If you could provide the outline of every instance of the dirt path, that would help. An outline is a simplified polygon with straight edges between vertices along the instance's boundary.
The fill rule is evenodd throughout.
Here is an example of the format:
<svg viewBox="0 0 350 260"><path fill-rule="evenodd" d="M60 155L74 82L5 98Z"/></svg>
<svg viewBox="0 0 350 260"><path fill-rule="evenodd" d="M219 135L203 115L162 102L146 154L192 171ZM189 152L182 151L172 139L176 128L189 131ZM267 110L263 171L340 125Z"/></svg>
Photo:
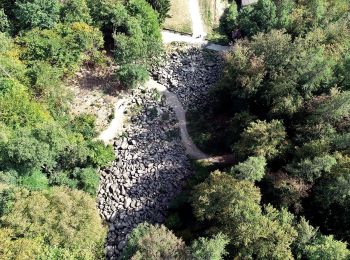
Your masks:
<svg viewBox="0 0 350 260"><path fill-rule="evenodd" d="M189 0L189 5L192 23L192 36L164 30L162 32L163 43L182 42L192 44L196 44L200 45L204 48L210 49L216 51L227 51L231 46L225 46L212 43L206 40L205 39L206 34L201 16L199 6L198 0Z"/></svg>
<svg viewBox="0 0 350 260"><path fill-rule="evenodd" d="M146 84L147 88L155 89L165 95L167 104L174 109L177 118L179 122L181 137L182 142L186 150L186 153L192 158L198 160L204 160L212 162L224 163L233 160L232 156L227 155L214 157L211 157L200 150L197 147L193 142L188 132L187 128L186 113L178 97L172 92L168 91L166 87L156 82L151 78ZM204 41L205 33L204 28L200 13L198 0L189 0L190 10L192 21L193 32L192 37L168 31L162 31L163 43L180 42L185 42L191 44L197 44L204 48L210 49L216 51L227 51L230 47L211 43L205 40ZM118 101L115 107L114 118L107 129L101 133L98 138L108 145L123 129L124 115L127 100L123 99Z"/></svg>
<svg viewBox="0 0 350 260"><path fill-rule="evenodd" d="M197 45L202 47L208 49L216 51L227 51L232 47L230 46L225 46L209 42L210 41L204 40L202 39L204 38L196 38L192 36L180 34L181 33L176 33L169 31L164 30L163 29L162 34L163 43L168 44L174 42L180 42Z"/></svg>
<svg viewBox="0 0 350 260"><path fill-rule="evenodd" d="M195 38L204 39L204 38L206 34L201 17L198 0L189 0L189 6L192 22L192 37Z"/></svg>
<svg viewBox="0 0 350 260"><path fill-rule="evenodd" d="M114 111L114 117L112 121L110 123L107 129L106 129L99 135L98 139L102 141L106 144L110 144L115 137L120 133L121 133L123 129L124 117L124 113L126 106L126 104L127 100L123 98L123 99L118 100L115 106Z"/></svg>
<svg viewBox="0 0 350 260"><path fill-rule="evenodd" d="M196 159L205 159L209 157L208 155L199 150L192 140L187 130L186 114L180 101L177 96L173 93L167 90L168 89L164 86L151 79L146 83L146 87L150 89L155 89L166 97L166 102L174 111L176 115L179 125L181 137L182 142L186 150L186 152L191 158Z"/></svg>

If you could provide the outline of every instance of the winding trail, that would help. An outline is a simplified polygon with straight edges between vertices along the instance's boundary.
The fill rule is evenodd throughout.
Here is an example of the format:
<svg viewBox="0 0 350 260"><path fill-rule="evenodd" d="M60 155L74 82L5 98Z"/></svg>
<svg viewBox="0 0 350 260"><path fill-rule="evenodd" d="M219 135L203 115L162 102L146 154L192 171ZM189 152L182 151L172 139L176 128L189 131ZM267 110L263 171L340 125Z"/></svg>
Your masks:
<svg viewBox="0 0 350 260"><path fill-rule="evenodd" d="M187 130L186 114L180 101L176 95L172 92L168 91L166 87L151 79L146 83L146 87L150 89L155 89L166 97L166 102L174 111L176 115L177 119L179 123L180 133L182 142L186 150L186 152L191 158L196 159L207 159L209 156L198 149L196 145L193 142Z"/></svg>
<svg viewBox="0 0 350 260"><path fill-rule="evenodd" d="M147 88L155 89L165 95L167 104L174 109L179 124L182 142L186 150L186 152L192 159L201 160L217 163L230 163L234 161L233 155L214 156L214 157L210 156L201 151L193 142L188 132L187 128L186 113L178 97L164 86L151 79L145 84ZM192 20L192 28L193 32L192 37L188 35L184 35L168 31L162 31L162 39L165 44L173 42L183 42L191 44L197 44L204 48L216 51L228 51L231 47L215 44L204 40L206 34L204 28L200 13L198 0L189 0L190 11ZM123 131L124 113L128 100L124 98L117 102L115 107L114 118L106 130L102 132L98 138L100 140L107 144L111 143L115 137Z"/></svg>
<svg viewBox="0 0 350 260"><path fill-rule="evenodd" d="M144 88L138 90L142 93L141 103L144 108L142 117L146 116L149 110L156 107L167 113L171 114L171 120L165 121L159 117L153 121L139 121L124 128L125 112L129 104L139 102L137 98L129 96L125 96L116 103L114 109L114 117L107 128L97 138L107 144L113 143L117 158L110 167L101 171L101 178L98 196L98 206L102 217L107 221L109 228L105 246L106 258L111 260L120 259L120 255L126 243L128 235L136 225L145 221L151 221L151 223L164 223L165 215L171 201L180 191L188 175L192 173L188 157L197 160L223 164L235 162L233 156L229 155L212 157L199 149L193 142L188 132L186 117L186 112L177 94L168 90L165 86L151 79L144 84ZM193 37L166 31L162 31L163 43L182 42L217 51L226 51L231 47L214 44L204 40L205 34L199 11L198 0L188 0L190 4L193 26ZM153 88L165 97L158 105L149 94ZM172 129L176 130L180 129L180 139L177 135L175 140L169 141L166 135ZM128 137L116 139L124 130ZM147 91L142 92L146 87Z"/></svg>
<svg viewBox="0 0 350 260"><path fill-rule="evenodd" d="M204 39L206 32L205 32L203 23L201 17L198 0L189 0L189 7L191 16L192 24L192 37L195 38Z"/></svg>
<svg viewBox="0 0 350 260"><path fill-rule="evenodd" d="M106 144L109 144L118 134L122 132L123 128L124 118L124 114L126 107L127 100L125 98L121 98L123 99L118 100L115 106L114 111L114 117L112 121L110 123L107 129L106 129L99 135L98 139L102 141Z"/></svg>

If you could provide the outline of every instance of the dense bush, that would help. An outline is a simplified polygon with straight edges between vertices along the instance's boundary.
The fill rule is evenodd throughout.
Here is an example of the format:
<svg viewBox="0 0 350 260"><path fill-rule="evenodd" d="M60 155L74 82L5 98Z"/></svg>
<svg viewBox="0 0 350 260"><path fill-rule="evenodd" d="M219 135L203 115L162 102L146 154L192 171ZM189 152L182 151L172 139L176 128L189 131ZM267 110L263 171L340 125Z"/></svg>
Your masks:
<svg viewBox="0 0 350 260"><path fill-rule="evenodd" d="M1 210L0 221L0 242L2 246L0 249L0 258L5 259L16 259L20 257L24 259L42 258L43 259L100 259L102 256L102 249L106 232L96 211L94 199L80 191L74 191L62 188L55 188L51 190L39 192L29 192L24 189L20 189L2 188L0 195L1 205L6 204L5 211Z"/></svg>
<svg viewBox="0 0 350 260"><path fill-rule="evenodd" d="M186 246L182 239L176 237L172 232L162 225L151 225L147 223L143 223L138 225L132 232L128 239L127 243L122 255L122 259L148 259L152 260L161 259L200 259L221 260L226 253L225 248L229 241L229 239L224 235L220 233L211 238L204 238L202 237L194 241L190 247Z"/></svg>
<svg viewBox="0 0 350 260"><path fill-rule="evenodd" d="M194 187L192 198L193 211L196 218L179 230L179 234L197 233L223 231L231 237L230 245L234 248L229 252L231 257L251 257L265 259L347 259L350 253L345 242L349 242L350 223L347 217L350 212L349 181L349 170L350 140L348 76L350 39L348 18L349 2L317 0L305 1L281 0L259 0L257 4L244 7L233 21L247 38L239 40L231 51L225 54L225 67L219 83L212 93L216 101L208 106L209 113L201 116L201 122L211 122L217 118L226 118L212 132L197 130L209 137L208 144L215 139L210 136L221 137L216 143L229 143L238 164L231 166L230 174L213 174L204 182ZM277 210L285 207L299 216L304 216L314 226L319 226L319 230L313 227L304 219L299 220L285 210ZM260 187L261 194L252 187L248 190L241 186L247 181ZM178 222L186 221L180 210ZM261 208L259 202L266 204L271 203L274 208L268 205ZM282 242L272 246L271 241Z"/></svg>
<svg viewBox="0 0 350 260"><path fill-rule="evenodd" d="M67 72L75 68L101 48L103 44L102 35L100 31L84 23L73 23L68 25L62 24L57 24L54 28L42 30L38 29L34 29L26 33L17 40L23 50L20 57L28 63L30 63L41 61L47 62L52 66L64 69Z"/></svg>
<svg viewBox="0 0 350 260"><path fill-rule="evenodd" d="M115 59L120 68L117 75L124 85L129 86L133 86L139 82L145 80L149 66L154 63L156 57L158 57L161 50L161 39L160 30L157 13L152 8L145 0L119 1L112 1L109 3L99 0L90 2L90 7L93 13L94 21L101 29L105 34L106 38L112 40L115 48Z"/></svg>
<svg viewBox="0 0 350 260"><path fill-rule="evenodd" d="M300 1L286 0L259 0L256 4L243 7L237 19L237 28L241 29L244 35L248 36L252 36L260 32L268 32L273 29L285 29L293 35L302 35L313 30L318 27L324 27L331 23L341 20L346 19L348 8L348 4L346 0L332 0L330 1L322 0Z"/></svg>
<svg viewBox="0 0 350 260"><path fill-rule="evenodd" d="M158 14L159 21L162 23L168 17L168 13L170 10L171 5L170 0L147 0L148 4L149 2L155 11L156 10Z"/></svg>
<svg viewBox="0 0 350 260"><path fill-rule="evenodd" d="M177 238L174 234L163 226L155 226L145 223L140 225L134 229L129 238L123 253L122 259L150 259L154 260L159 259L185 259L187 254L186 249L186 245L182 240Z"/></svg>
<svg viewBox="0 0 350 260"><path fill-rule="evenodd" d="M56 0L32 0L28 1L24 0L17 0L15 6L15 11L16 19L19 25L20 30L24 30L31 29L37 27L42 29L47 28L51 28L55 26L59 22L60 14L60 1Z"/></svg>

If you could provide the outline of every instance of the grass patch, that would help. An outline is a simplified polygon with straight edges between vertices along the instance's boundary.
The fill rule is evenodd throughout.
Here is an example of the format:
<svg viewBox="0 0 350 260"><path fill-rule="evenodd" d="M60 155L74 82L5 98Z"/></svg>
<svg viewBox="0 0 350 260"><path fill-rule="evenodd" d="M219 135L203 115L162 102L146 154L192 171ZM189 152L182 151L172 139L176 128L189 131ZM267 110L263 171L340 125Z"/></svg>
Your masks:
<svg viewBox="0 0 350 260"><path fill-rule="evenodd" d="M229 39L220 27L220 19L223 15L224 11L229 5L229 0L199 0L199 5L202 18L204 22L205 29L207 33L207 40L211 41L216 43L225 45L229 43Z"/></svg>
<svg viewBox="0 0 350 260"><path fill-rule="evenodd" d="M189 9L189 5L187 0L171 0L171 7L169 13L170 17L166 19L163 26L165 30L166 29L173 30L179 32L192 34L192 23L190 14Z"/></svg>

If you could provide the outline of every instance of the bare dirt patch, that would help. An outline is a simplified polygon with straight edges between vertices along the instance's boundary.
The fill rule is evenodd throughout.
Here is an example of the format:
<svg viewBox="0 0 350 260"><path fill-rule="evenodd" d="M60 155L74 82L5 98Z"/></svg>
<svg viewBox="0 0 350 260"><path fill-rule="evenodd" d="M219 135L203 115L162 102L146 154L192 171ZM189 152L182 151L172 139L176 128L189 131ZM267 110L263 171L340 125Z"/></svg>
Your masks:
<svg viewBox="0 0 350 260"><path fill-rule="evenodd" d="M71 104L71 110L74 115L85 114L93 114L96 118L96 128L98 132L102 131L109 123L113 117L114 105L117 102L119 94L122 89L118 80L114 77L116 66L111 65L107 67L92 68L88 67L82 68L68 83L69 88L73 96Z"/></svg>

